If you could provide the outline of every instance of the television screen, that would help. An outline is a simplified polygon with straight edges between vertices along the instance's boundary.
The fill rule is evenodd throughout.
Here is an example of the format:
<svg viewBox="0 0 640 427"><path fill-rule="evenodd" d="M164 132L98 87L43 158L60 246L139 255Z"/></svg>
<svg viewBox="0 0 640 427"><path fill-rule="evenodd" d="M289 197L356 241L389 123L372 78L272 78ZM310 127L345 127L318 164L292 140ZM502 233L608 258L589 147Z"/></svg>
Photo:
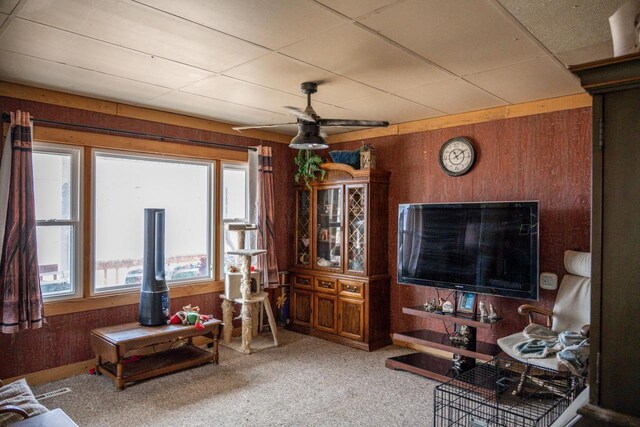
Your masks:
<svg viewBox="0 0 640 427"><path fill-rule="evenodd" d="M538 202L521 202L462 203L448 204L407 204L399 206L398 235L398 283L429 286L534 300L538 299Z"/></svg>

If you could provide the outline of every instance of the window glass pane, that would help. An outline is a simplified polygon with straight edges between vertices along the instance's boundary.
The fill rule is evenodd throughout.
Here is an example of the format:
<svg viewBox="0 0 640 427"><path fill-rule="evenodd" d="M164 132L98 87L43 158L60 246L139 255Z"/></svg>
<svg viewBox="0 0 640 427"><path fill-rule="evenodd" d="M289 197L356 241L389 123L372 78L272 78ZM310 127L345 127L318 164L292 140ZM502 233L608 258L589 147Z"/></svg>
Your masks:
<svg viewBox="0 0 640 427"><path fill-rule="evenodd" d="M246 204L247 194L247 172L245 169L231 168L223 168L223 219L242 219L248 217Z"/></svg>
<svg viewBox="0 0 640 427"><path fill-rule="evenodd" d="M52 296L73 293L72 262L73 252L72 248L73 236L73 226L37 226L37 250L41 287L43 296Z"/></svg>
<svg viewBox="0 0 640 427"><path fill-rule="evenodd" d="M209 214L210 208L209 187L210 165L131 157L119 157L98 154L95 160L95 258L94 285L96 291L112 289L119 286L139 286L142 279L144 208L165 208L165 249L166 277L168 281L187 280L195 278L210 277L209 246Z"/></svg>
<svg viewBox="0 0 640 427"><path fill-rule="evenodd" d="M71 154L43 152L34 152L32 157L34 178L36 217L37 220L48 220L52 219L67 220L71 220L71 196L72 192L71 183L71 176L72 158Z"/></svg>

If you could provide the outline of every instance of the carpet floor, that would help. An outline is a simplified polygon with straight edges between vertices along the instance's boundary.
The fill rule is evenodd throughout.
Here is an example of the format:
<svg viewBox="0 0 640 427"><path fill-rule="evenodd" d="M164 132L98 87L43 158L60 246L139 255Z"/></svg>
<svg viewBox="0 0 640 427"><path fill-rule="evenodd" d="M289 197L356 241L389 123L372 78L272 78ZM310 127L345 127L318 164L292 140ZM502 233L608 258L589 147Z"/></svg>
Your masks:
<svg viewBox="0 0 640 427"><path fill-rule="evenodd" d="M366 352L285 330L280 333L281 347L263 350L250 355L243 355L221 345L219 365L209 364L133 384L119 392L107 376L82 375L34 387L35 395L69 386L71 392L41 401L50 409L60 407L80 426L236 426L240 425L297 426L374 426L431 425L433 414L433 388L437 383L419 376L385 368L385 358L410 353L407 349L391 346L372 352Z"/></svg>

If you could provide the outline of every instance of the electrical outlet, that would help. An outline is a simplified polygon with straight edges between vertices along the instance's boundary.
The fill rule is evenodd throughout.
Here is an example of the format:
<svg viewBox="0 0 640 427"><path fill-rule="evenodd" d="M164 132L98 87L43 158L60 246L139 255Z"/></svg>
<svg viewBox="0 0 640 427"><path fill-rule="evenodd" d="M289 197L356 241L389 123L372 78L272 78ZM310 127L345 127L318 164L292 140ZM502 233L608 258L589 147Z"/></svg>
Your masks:
<svg viewBox="0 0 640 427"><path fill-rule="evenodd" d="M544 272L540 274L540 288L550 290L556 290L558 285L557 284L557 275L553 273L548 272Z"/></svg>

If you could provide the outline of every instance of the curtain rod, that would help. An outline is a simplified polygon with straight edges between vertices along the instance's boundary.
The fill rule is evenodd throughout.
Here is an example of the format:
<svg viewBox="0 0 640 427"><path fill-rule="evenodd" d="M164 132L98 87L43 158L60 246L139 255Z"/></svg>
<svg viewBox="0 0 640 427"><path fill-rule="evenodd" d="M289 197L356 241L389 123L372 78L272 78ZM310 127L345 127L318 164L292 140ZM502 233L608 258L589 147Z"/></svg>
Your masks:
<svg viewBox="0 0 640 427"><path fill-rule="evenodd" d="M234 150L245 151L256 151L257 149L253 147L245 147L228 144L183 138L153 134L102 127L65 122L43 119L38 119L31 117L32 122L36 123L51 124L78 128L83 129L114 133L136 137L151 139L156 139L162 141L168 141L188 143L188 144L205 146L218 147ZM2 112L2 122L10 122L10 115L6 112Z"/></svg>

